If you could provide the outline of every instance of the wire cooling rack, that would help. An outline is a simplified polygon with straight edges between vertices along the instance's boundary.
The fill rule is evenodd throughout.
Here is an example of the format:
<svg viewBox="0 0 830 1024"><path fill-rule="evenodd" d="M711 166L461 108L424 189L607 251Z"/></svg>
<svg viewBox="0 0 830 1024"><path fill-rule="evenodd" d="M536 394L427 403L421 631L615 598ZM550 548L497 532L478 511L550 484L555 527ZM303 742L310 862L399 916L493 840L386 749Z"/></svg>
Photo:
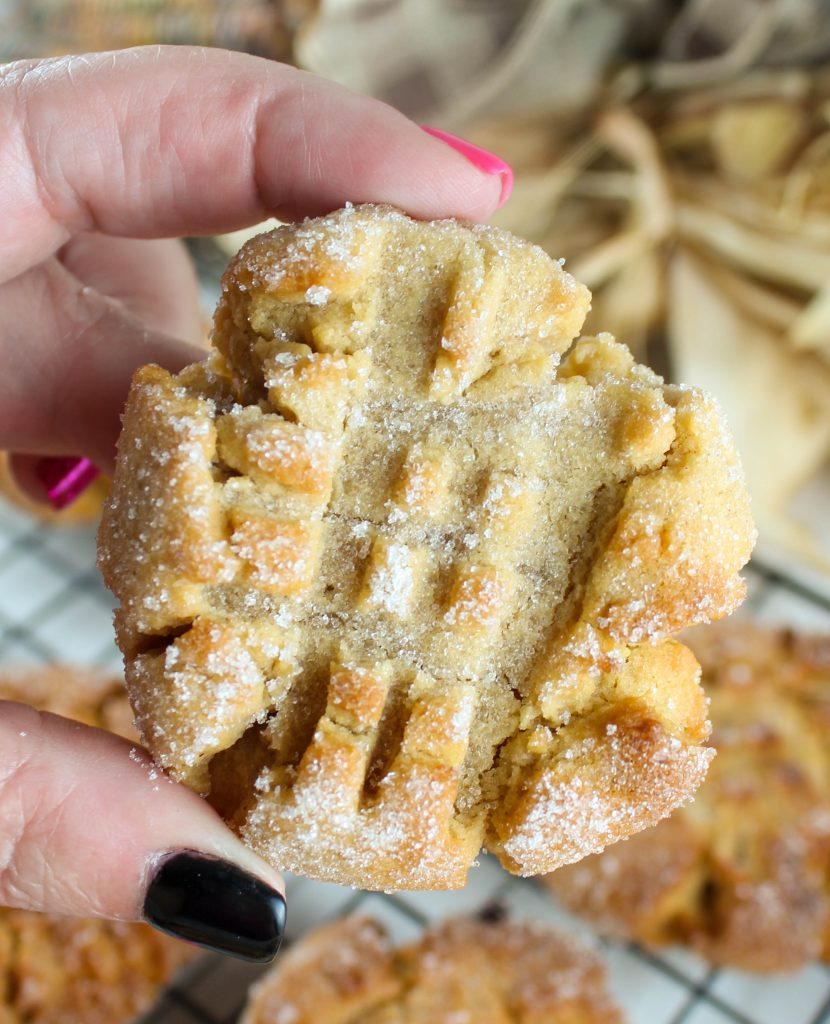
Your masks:
<svg viewBox="0 0 830 1024"><path fill-rule="evenodd" d="M5 665L59 661L120 669L120 657L112 640L111 615L112 601L95 568L94 530L44 527L13 507L0 503L0 663ZM678 949L654 954L630 945L600 941L613 992L632 1024L830 1024L830 968L815 964L793 975L765 979L735 971L711 970L701 959ZM401 943L417 936L424 925L450 915L472 913L496 901L515 916L546 921L566 932L593 939L587 927L555 906L538 885L509 876L491 859L485 857L470 875L468 887L459 892L385 895L288 878L288 943L320 923L356 910L378 917ZM244 1002L246 990L264 969L216 956L205 956L183 973L167 988L141 1024L233 1024ZM755 560L747 573L751 593L745 607L760 620L830 631L830 586L794 567Z"/></svg>

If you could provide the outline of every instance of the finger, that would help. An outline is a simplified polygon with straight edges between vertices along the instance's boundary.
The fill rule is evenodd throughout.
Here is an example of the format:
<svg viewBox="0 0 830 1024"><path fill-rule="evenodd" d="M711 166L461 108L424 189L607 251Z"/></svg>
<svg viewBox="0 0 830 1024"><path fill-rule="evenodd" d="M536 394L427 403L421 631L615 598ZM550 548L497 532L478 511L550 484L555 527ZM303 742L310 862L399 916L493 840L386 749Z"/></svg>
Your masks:
<svg viewBox="0 0 830 1024"><path fill-rule="evenodd" d="M199 301L199 285L192 263L183 244L178 240L147 240L123 239L84 233L73 238L59 253L60 262L81 282L120 302L146 325L158 332L204 345L208 328ZM40 456L14 454L9 465L19 488L33 500L43 503L49 500ZM119 339L102 339L102 343L114 345Z"/></svg>
<svg viewBox="0 0 830 1024"><path fill-rule="evenodd" d="M204 346L208 329L207 322L200 304L199 284L195 269L183 243L177 239L126 239L91 233L82 233L72 238L58 253L60 262L81 282L118 301L150 328L179 339Z"/></svg>
<svg viewBox="0 0 830 1024"><path fill-rule="evenodd" d="M147 326L117 301L84 284L53 258L0 287L0 323L6 372L0 376L0 447L18 453L87 456L106 473L112 470L121 414L134 369L148 362L156 362L174 371L204 356L204 351Z"/></svg>
<svg viewBox="0 0 830 1024"><path fill-rule="evenodd" d="M142 917L173 934L247 958L270 959L276 950L285 920L280 876L241 844L206 803L153 768L148 756L119 737L19 704L0 702L0 904L63 914L134 920Z"/></svg>
<svg viewBox="0 0 830 1024"><path fill-rule="evenodd" d="M102 503L105 499L105 491L93 486L100 477L100 469L77 456L49 456L9 453L8 464L14 487L24 496L41 506L52 505L52 512L61 513L71 506L71 510L61 517L63 522L81 525L99 519ZM47 515L47 508L37 510Z"/></svg>
<svg viewBox="0 0 830 1024"><path fill-rule="evenodd" d="M171 236L229 231L273 213L288 218L327 211L349 202L387 202L423 218L456 216L478 220L487 218L500 202L501 182L498 173L488 173L390 107L304 72L243 54L189 47L142 47L134 50L11 64L0 75L0 123L5 125L0 157L0 281L46 258L72 234L85 229L131 237Z"/></svg>

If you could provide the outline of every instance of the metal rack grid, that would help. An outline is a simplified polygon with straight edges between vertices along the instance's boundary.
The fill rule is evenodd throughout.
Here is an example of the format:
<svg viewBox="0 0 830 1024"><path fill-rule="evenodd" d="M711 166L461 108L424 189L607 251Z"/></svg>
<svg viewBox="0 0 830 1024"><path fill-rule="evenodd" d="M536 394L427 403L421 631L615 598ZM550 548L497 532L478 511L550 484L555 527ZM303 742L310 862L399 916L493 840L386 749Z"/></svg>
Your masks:
<svg viewBox="0 0 830 1024"><path fill-rule="evenodd" d="M94 530L41 527L25 514L3 503L0 507L0 664L42 663L53 660L118 668L121 660L112 639L111 616L112 600L95 570ZM735 971L710 969L701 959L679 949L654 954L631 945L600 941L613 992L633 1024L830 1024L830 968L815 964L792 976L762 978ZM536 884L508 876L491 858L484 857L462 892L384 895L292 878L288 879L289 915L287 943L321 922L358 910L383 920L395 940L406 941L415 937L425 924L453 914L472 913L495 901L517 917L533 917L595 942L587 926L558 909ZM216 956L204 956L175 980L141 1024L233 1024L244 1002L246 990L264 969ZM783 571L756 559L749 571L750 595L745 606L758 620L830 631L830 582L826 589L797 571Z"/></svg>

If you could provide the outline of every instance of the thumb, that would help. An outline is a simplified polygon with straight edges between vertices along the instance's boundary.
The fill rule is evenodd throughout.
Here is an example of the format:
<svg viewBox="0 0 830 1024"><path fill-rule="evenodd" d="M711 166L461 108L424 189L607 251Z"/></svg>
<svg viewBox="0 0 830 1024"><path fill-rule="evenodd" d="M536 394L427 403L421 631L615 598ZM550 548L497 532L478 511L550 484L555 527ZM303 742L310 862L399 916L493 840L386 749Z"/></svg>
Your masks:
<svg viewBox="0 0 830 1024"><path fill-rule="evenodd" d="M146 921L168 933L244 959L268 961L276 954L286 920L281 877L241 844L204 800L157 771L145 752L119 737L21 704L0 701L0 904L53 913Z"/></svg>

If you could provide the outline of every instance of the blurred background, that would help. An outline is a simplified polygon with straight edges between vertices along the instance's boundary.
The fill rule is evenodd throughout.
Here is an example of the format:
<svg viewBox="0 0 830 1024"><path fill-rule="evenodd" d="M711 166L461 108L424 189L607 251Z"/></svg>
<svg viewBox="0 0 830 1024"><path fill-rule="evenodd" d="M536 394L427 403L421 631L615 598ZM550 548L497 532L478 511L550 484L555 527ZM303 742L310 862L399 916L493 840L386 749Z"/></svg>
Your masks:
<svg viewBox="0 0 830 1024"><path fill-rule="evenodd" d="M742 450L761 534L761 549L774 564L805 573L830 574L830 68L830 4L818 0L166 0L0 0L0 60L153 43L196 43L229 47L293 63L387 100L414 118L469 136L507 159L516 168L516 193L495 222L541 244L594 291L594 309L586 329L610 330L662 373L712 390L724 405ZM218 256L209 244L195 247L209 286L238 237Z"/></svg>
<svg viewBox="0 0 830 1024"><path fill-rule="evenodd" d="M704 386L721 400L739 442L761 538L750 572L749 611L759 620L830 632L830 3L819 0L157 0L0 0L0 61L162 42L223 46L298 65L388 101L414 118L466 136L506 158L516 170L516 191L494 222L542 245L594 292L587 330L610 330L668 379ZM92 495L55 525L12 503L0 513L0 663L69 659L117 668L108 619L110 601L94 572L93 523L101 499ZM615 990L631 1021L646 1024L816 1024L830 1019L830 972L818 963L770 980L716 967L687 952L650 953L624 943L604 943ZM404 938L433 917L476 908L496 895L519 912L583 930L531 884L509 880L487 860L463 894L395 897L367 896L308 882L293 881L292 934L330 916L366 903ZM167 992L148 1021L224 1024L234 1019L252 972L221 961L209 961ZM188 241L203 278L206 311L211 310L221 270L246 233ZM11 483L0 481L14 503Z"/></svg>

